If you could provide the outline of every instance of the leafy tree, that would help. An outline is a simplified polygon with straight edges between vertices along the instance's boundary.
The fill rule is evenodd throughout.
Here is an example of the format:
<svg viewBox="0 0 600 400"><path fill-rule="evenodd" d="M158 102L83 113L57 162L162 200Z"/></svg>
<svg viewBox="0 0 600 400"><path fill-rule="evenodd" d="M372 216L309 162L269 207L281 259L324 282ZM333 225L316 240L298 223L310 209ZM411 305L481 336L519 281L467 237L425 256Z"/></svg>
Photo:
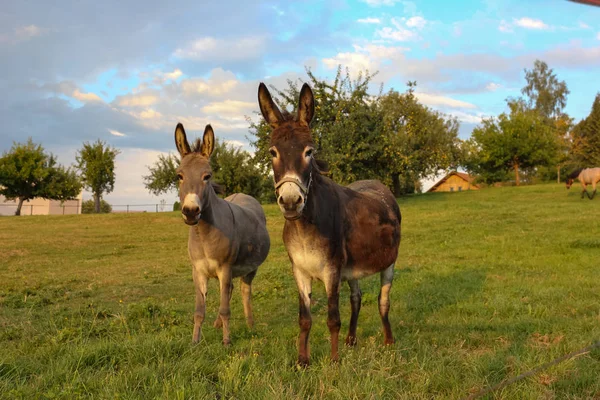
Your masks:
<svg viewBox="0 0 600 400"><path fill-rule="evenodd" d="M481 180L490 183L504 180L510 170L514 171L516 185L520 185L520 171L531 169L538 166L549 165L555 160L557 144L556 137L552 130L536 112L525 108L522 103L510 103L511 110L509 114L503 113L497 118L491 118L483 120L482 125L474 129L472 136L466 144L469 155L465 163L467 169L479 175Z"/></svg>
<svg viewBox="0 0 600 400"><path fill-rule="evenodd" d="M528 99L528 108L535 110L542 118L550 120L560 118L567 102L567 97L570 92L567 87L565 81L559 81L551 68L549 68L546 62L537 59L532 70L525 69L525 77L527 84L521 91Z"/></svg>
<svg viewBox="0 0 600 400"><path fill-rule="evenodd" d="M92 198L88 200L82 202L82 214L89 214L96 213L95 206L95 202ZM103 199L101 199L100 213L111 213L112 211L112 206L107 202Z"/></svg>
<svg viewBox="0 0 600 400"><path fill-rule="evenodd" d="M270 198L264 191L265 185L263 176L254 162L250 153L242 149L217 139L215 143L215 148L210 159L214 180L224 186L226 196L237 192L244 193L263 200ZM152 194L157 195L178 189L178 182L176 170L179 166L180 160L177 156L170 154L166 156L160 155L156 163L148 168L150 173L143 177L145 186Z"/></svg>
<svg viewBox="0 0 600 400"><path fill-rule="evenodd" d="M455 118L450 118L419 103L414 95L415 82L409 82L407 93L401 94L392 90L380 98L379 103L383 119L383 139L390 144L384 147L384 162L392 179L394 192L398 195L403 192L401 180L408 177L414 182L441 169L456 169L460 162L461 156L460 141L458 137L459 123Z"/></svg>
<svg viewBox="0 0 600 400"><path fill-rule="evenodd" d="M178 157L172 154L164 155L161 154L153 166L148 167L150 173L147 176L143 176L145 188L152 194L157 196L178 188L178 181L176 169L178 168L180 161Z"/></svg>
<svg viewBox="0 0 600 400"><path fill-rule="evenodd" d="M112 148L98 139L96 142L91 144L87 142L83 143L83 148L79 150L76 157L77 163L77 167L81 172L83 182L86 188L93 193L95 208L96 213L100 213L100 200L103 193L109 193L114 190L115 176L115 158L120 152L119 150Z"/></svg>
<svg viewBox="0 0 600 400"><path fill-rule="evenodd" d="M311 125L311 130L319 158L324 159L329 165L329 173L336 182L344 184L360 179L377 178L392 188L396 195L415 190L418 185L418 179L432 171L451 165L458 155L458 122L443 116L418 103L413 93L416 82L409 83L409 93L403 94L391 91L383 96L381 86L378 94L370 96L368 89L375 75L361 72L355 80L351 79L347 70L344 76L340 65L332 82L318 78L307 68L307 74L315 99L315 116ZM271 157L268 152L271 129L261 116L257 123L248 119L252 138L248 138L255 150L255 158L265 175L271 171ZM288 79L288 87L282 90L272 87L275 102L283 109L297 106L300 85Z"/></svg>
<svg viewBox="0 0 600 400"><path fill-rule="evenodd" d="M572 119L566 114L563 111L567 103L567 97L570 92L565 81L559 81L555 73L544 61L536 60L532 69L530 70L525 69L525 73L526 85L522 88L521 93L526 96L526 99L517 100L523 102L527 109L535 111L550 128L556 136L558 144L556 149L557 153L555 157L557 181L560 181L560 169L568 162L568 133L572 125ZM515 102L515 99L508 102Z"/></svg>
<svg viewBox="0 0 600 400"><path fill-rule="evenodd" d="M579 122L574 128L571 133L572 145L570 159L573 165L581 167L591 167L600 166L600 93L598 93L595 98L590 114L584 119Z"/></svg>
<svg viewBox="0 0 600 400"><path fill-rule="evenodd" d="M10 151L4 153L0 161L0 193L10 200L19 199L15 215L20 215L23 202L38 197L56 200L66 200L74 198L80 193L82 186L80 181L75 172L56 163L56 158L51 154L46 154L41 145L34 144L30 137L25 144L14 143Z"/></svg>

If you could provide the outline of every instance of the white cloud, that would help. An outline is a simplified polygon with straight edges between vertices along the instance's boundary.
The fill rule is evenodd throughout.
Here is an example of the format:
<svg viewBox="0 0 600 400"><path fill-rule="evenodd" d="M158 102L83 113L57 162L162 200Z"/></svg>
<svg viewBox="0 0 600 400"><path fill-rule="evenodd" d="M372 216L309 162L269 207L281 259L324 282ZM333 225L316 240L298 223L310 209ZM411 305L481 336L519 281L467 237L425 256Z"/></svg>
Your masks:
<svg viewBox="0 0 600 400"><path fill-rule="evenodd" d="M418 38L417 32L413 29L421 29L425 25L426 21L421 17L413 17L407 20L403 18L399 20L393 17L391 21L395 28L389 27L385 27L377 31L377 35L383 39L386 39L396 41L410 41Z"/></svg>
<svg viewBox="0 0 600 400"><path fill-rule="evenodd" d="M175 80L181 76L182 76L183 72L179 69L175 69L173 72L167 73L164 74L165 79L170 80Z"/></svg>
<svg viewBox="0 0 600 400"><path fill-rule="evenodd" d="M583 22L579 22L578 24L581 29L591 29L591 27L585 23Z"/></svg>
<svg viewBox="0 0 600 400"><path fill-rule="evenodd" d="M128 95L120 96L116 99L117 105L124 107L147 107L155 104L159 102L159 95L151 93L144 94L132 94Z"/></svg>
<svg viewBox="0 0 600 400"><path fill-rule="evenodd" d="M377 31L378 35L382 38L397 41L407 41L415 39L417 37L416 33L407 29L403 28L394 29L389 27L385 27Z"/></svg>
<svg viewBox="0 0 600 400"><path fill-rule="evenodd" d="M120 137L125 137L126 135L116 130L108 129L108 130L112 135Z"/></svg>
<svg viewBox="0 0 600 400"><path fill-rule="evenodd" d="M419 16L415 16L408 19L406 23L406 26L411 27L418 28L416 29L421 29L425 26L427 22L424 18Z"/></svg>
<svg viewBox="0 0 600 400"><path fill-rule="evenodd" d="M378 68L383 61L390 60L394 60L400 58L405 51L411 50L404 47L390 47L378 45L370 45L364 46L354 45L355 52L349 52L339 53L331 58L326 58L322 60L323 64L329 69L335 69L340 64L347 67L354 74L360 71L368 70L372 72Z"/></svg>
<svg viewBox="0 0 600 400"><path fill-rule="evenodd" d="M357 22L367 24L380 24L381 22L382 21L378 18L375 18L370 17L366 18L358 19Z"/></svg>
<svg viewBox="0 0 600 400"><path fill-rule="evenodd" d="M225 140L225 143L232 145L232 146L242 148L246 146L246 143L243 142L238 140Z"/></svg>
<svg viewBox="0 0 600 400"><path fill-rule="evenodd" d="M497 83L491 82L487 84L485 88L489 91L495 91L502 87L502 85Z"/></svg>
<svg viewBox="0 0 600 400"><path fill-rule="evenodd" d="M189 43L184 47L176 49L173 54L176 58L200 61L208 59L222 61L240 61L255 58L265 50L266 44L264 37L255 36L251 37L230 39L216 39L212 37L206 37L195 40Z"/></svg>
<svg viewBox="0 0 600 400"><path fill-rule="evenodd" d="M103 101L99 96L92 92L86 93L81 92L79 89L75 89L72 94L72 97L82 102L103 102Z"/></svg>
<svg viewBox="0 0 600 400"><path fill-rule="evenodd" d="M530 29L542 30L549 29L549 26L545 24L542 20L529 18L528 17L524 17L522 18L513 20L513 21L515 25L523 28Z"/></svg>
<svg viewBox="0 0 600 400"><path fill-rule="evenodd" d="M596 36L596 39L599 40L600 40L600 32L598 32Z"/></svg>
<svg viewBox="0 0 600 400"><path fill-rule="evenodd" d="M419 92L415 92L415 96L417 97L419 101L426 105L433 106L440 106L454 108L468 108L470 109L477 108L474 104L439 95L425 93Z"/></svg>
<svg viewBox="0 0 600 400"><path fill-rule="evenodd" d="M256 104L252 102L247 102L236 100L226 100L219 102L215 102L203 107L202 111L206 113L211 114L231 116L240 116L245 114L243 113L249 114L252 110L256 108Z"/></svg>

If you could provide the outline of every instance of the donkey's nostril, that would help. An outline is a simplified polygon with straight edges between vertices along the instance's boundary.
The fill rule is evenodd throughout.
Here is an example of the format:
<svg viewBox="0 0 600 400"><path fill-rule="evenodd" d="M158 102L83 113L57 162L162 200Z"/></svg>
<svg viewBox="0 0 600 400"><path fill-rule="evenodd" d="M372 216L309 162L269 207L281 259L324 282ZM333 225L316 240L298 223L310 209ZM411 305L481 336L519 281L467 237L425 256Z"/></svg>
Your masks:
<svg viewBox="0 0 600 400"><path fill-rule="evenodd" d="M284 205L283 195L282 197L281 195L278 199L278 202L280 205Z"/></svg>
<svg viewBox="0 0 600 400"><path fill-rule="evenodd" d="M295 203L297 205L301 203L302 201L302 197L300 196L298 196Z"/></svg>
<svg viewBox="0 0 600 400"><path fill-rule="evenodd" d="M182 207L182 212L185 216L190 217L195 217L199 212L199 206L186 206Z"/></svg>

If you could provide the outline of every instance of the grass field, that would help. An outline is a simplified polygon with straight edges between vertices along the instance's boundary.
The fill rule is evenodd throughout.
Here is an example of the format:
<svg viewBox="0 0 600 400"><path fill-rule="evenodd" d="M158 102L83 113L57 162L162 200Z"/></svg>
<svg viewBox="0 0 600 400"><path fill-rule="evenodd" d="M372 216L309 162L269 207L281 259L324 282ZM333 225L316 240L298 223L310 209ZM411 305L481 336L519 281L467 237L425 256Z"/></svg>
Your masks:
<svg viewBox="0 0 600 400"><path fill-rule="evenodd" d="M281 237L283 218L274 206L266 207L272 242L271 253L254 281L254 309L256 325L252 331L245 327L238 281L232 299L232 347L221 346L221 332L211 327L219 306L217 281L210 281L203 339L197 346L191 344L194 291L186 248L188 230L177 213L12 217L0 218L0 398L101 398L138 399L239 398L332 399L397 398L414 399L461 398L600 339L600 199L581 201L577 190L566 191L564 185L550 184L526 187L489 189L476 192L419 195L400 199L403 234L392 293L390 317L397 344L385 348L377 306L379 276L362 279L363 303L358 327L359 344L353 350L341 345L339 366L329 363L329 335L326 323L326 299L321 282L314 285L313 328L311 334L311 367L303 371L296 370L297 292ZM545 398L569 399L600 398L600 351L596 349L507 387L486 398L534 399ZM348 286L342 286L342 343L348 328L350 308Z"/></svg>

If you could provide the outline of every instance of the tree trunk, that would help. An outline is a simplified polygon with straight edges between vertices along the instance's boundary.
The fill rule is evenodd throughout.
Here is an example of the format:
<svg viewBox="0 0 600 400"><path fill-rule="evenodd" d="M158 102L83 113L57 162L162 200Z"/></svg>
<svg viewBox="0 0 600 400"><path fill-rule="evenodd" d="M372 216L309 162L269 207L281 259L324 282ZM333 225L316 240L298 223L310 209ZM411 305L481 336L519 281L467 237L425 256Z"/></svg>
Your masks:
<svg viewBox="0 0 600 400"><path fill-rule="evenodd" d="M515 163L514 166L515 174L515 178L516 186L518 186L520 185L519 172L519 168L518 163Z"/></svg>
<svg viewBox="0 0 600 400"><path fill-rule="evenodd" d="M94 201L95 213L100 213L100 195L98 194L94 194Z"/></svg>
<svg viewBox="0 0 600 400"><path fill-rule="evenodd" d="M393 192L395 197L397 198L401 196L401 189L400 185L399 174L393 174L392 178L393 184Z"/></svg>
<svg viewBox="0 0 600 400"><path fill-rule="evenodd" d="M15 214L16 216L20 216L21 215L21 211L24 200L25 199L21 197L19 198L18 199L18 203L17 208Z"/></svg>
<svg viewBox="0 0 600 400"><path fill-rule="evenodd" d="M558 165L557 168L557 183L560 183L560 165Z"/></svg>

